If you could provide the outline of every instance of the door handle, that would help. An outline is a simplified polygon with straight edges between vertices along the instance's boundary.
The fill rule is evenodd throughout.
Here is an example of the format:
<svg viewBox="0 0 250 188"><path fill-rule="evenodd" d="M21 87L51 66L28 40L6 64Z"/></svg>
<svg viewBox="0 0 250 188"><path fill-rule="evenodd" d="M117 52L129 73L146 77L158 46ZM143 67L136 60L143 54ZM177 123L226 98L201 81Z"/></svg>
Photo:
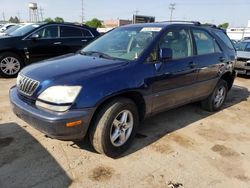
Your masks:
<svg viewBox="0 0 250 188"><path fill-rule="evenodd" d="M189 62L189 66L190 68L194 68L198 65L197 64L193 62Z"/></svg>
<svg viewBox="0 0 250 188"><path fill-rule="evenodd" d="M57 45L59 45L63 43L61 42L55 42L52 44Z"/></svg>
<svg viewBox="0 0 250 188"><path fill-rule="evenodd" d="M82 39L84 40L80 40L83 42L87 42L87 39Z"/></svg>

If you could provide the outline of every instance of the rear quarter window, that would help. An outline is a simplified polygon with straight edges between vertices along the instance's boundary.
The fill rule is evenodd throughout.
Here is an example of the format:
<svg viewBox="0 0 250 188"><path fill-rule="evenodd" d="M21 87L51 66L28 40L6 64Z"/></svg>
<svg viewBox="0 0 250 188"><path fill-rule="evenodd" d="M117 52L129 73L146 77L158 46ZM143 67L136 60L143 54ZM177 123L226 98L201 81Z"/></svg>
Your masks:
<svg viewBox="0 0 250 188"><path fill-rule="evenodd" d="M214 31L214 32L225 44L228 48L233 49L234 49L234 47L231 41L227 35L222 31Z"/></svg>

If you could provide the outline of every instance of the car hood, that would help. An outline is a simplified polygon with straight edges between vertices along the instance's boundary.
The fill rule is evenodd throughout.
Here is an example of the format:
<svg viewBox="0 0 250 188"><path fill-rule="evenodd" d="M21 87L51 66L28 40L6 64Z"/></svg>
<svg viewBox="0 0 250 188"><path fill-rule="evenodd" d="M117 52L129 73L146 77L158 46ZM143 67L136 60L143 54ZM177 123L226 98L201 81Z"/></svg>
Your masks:
<svg viewBox="0 0 250 188"><path fill-rule="evenodd" d="M1 36L0 39L0 49L12 48L13 47L17 45L17 41L18 43L22 38L22 37L6 36Z"/></svg>
<svg viewBox="0 0 250 188"><path fill-rule="evenodd" d="M123 65L128 63L126 61L106 59L91 56L87 56L83 55L76 53L78 54L70 54L51 59L43 61L42 62L33 64L25 68L21 72L21 74L41 82L47 80L53 81L57 81L61 80L63 85L66 79L69 82L77 82L77 79L87 78L95 74L100 74L111 70L115 68Z"/></svg>
<svg viewBox="0 0 250 188"><path fill-rule="evenodd" d="M248 59L250 59L250 52L242 51L237 51L237 58Z"/></svg>

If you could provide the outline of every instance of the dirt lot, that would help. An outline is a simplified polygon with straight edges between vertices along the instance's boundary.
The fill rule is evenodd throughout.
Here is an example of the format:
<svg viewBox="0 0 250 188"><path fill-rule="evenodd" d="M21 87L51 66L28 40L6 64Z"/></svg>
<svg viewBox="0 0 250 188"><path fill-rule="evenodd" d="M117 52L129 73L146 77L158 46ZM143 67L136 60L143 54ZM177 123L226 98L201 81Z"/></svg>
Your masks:
<svg viewBox="0 0 250 188"><path fill-rule="evenodd" d="M250 103L249 99L250 79L242 78L237 78L234 86L229 95L223 110L217 113L209 113L200 109L196 103L163 113L147 120L142 125L132 148L120 158L115 160L95 153L87 142L58 141L46 137L19 119L12 113L8 98L8 90L16 81L0 79L0 187L107 187L159 187L190 188L197 187L201 188L208 187L250 187Z"/></svg>

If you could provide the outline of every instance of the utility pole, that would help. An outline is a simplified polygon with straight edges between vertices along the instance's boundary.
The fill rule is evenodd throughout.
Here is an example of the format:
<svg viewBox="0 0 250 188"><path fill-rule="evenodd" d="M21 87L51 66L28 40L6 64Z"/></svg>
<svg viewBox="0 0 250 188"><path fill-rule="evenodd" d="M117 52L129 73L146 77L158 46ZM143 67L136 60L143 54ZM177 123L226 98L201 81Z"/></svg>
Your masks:
<svg viewBox="0 0 250 188"><path fill-rule="evenodd" d="M5 22L5 14L6 13L2 12L3 21Z"/></svg>
<svg viewBox="0 0 250 188"><path fill-rule="evenodd" d="M133 20L133 22L131 23L135 24L136 20L135 22L136 18L136 17L140 11L137 9L134 11Z"/></svg>
<svg viewBox="0 0 250 188"><path fill-rule="evenodd" d="M41 20L42 23L44 19L43 20L44 10L40 5L39 12Z"/></svg>
<svg viewBox="0 0 250 188"><path fill-rule="evenodd" d="M173 3L170 3L170 4L169 8L171 12L170 17L170 21L172 21L173 12L175 9L175 5L177 4Z"/></svg>
<svg viewBox="0 0 250 188"><path fill-rule="evenodd" d="M19 20L19 22L21 22L21 18L20 13L21 12L17 11L17 16Z"/></svg>
<svg viewBox="0 0 250 188"><path fill-rule="evenodd" d="M137 9L134 11L136 16L137 15L139 14L137 13L141 12Z"/></svg>
<svg viewBox="0 0 250 188"><path fill-rule="evenodd" d="M85 23L84 22L84 4L83 0L81 0L81 24Z"/></svg>

